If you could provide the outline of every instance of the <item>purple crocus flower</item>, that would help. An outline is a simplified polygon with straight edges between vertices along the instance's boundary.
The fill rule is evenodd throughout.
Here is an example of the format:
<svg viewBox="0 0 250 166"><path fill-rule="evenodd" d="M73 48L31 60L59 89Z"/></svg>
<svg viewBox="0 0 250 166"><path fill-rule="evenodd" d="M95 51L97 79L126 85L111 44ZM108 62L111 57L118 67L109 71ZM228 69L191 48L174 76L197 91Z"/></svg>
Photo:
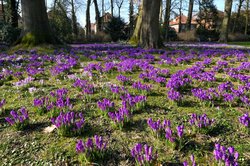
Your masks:
<svg viewBox="0 0 250 166"><path fill-rule="evenodd" d="M76 152L81 153L85 151L85 149L84 144L82 140L78 140L77 144L76 145Z"/></svg>
<svg viewBox="0 0 250 166"><path fill-rule="evenodd" d="M246 113L240 117L239 118L239 122L246 127L249 127L250 122L250 118L248 113Z"/></svg>
<svg viewBox="0 0 250 166"><path fill-rule="evenodd" d="M213 153L216 160L219 161L226 163L224 164L229 166L234 165L232 166L237 165L238 165L238 162L237 161L239 156L238 152L235 151L234 147L230 146L229 148L224 147L226 146L222 146L219 144L215 144L215 149Z"/></svg>
<svg viewBox="0 0 250 166"><path fill-rule="evenodd" d="M177 126L176 130L177 128L177 134L180 139L183 135L184 129L184 125L179 125L181 126Z"/></svg>
<svg viewBox="0 0 250 166"><path fill-rule="evenodd" d="M61 112L59 116L51 119L52 124L53 124L60 130L65 130L65 128L67 129L71 129L73 130L68 132L75 132L79 131L83 128L85 121L85 120L81 113L67 112L65 113Z"/></svg>
<svg viewBox="0 0 250 166"><path fill-rule="evenodd" d="M146 163L150 163L155 160L157 159L157 152L153 152L153 147L151 147L146 144L144 146L140 143L137 143L131 150L131 154L140 165L142 165Z"/></svg>
<svg viewBox="0 0 250 166"><path fill-rule="evenodd" d="M11 126L17 124L22 124L29 119L29 116L27 111L24 107L22 108L17 111L12 110L10 113L11 117L6 117L5 119Z"/></svg>

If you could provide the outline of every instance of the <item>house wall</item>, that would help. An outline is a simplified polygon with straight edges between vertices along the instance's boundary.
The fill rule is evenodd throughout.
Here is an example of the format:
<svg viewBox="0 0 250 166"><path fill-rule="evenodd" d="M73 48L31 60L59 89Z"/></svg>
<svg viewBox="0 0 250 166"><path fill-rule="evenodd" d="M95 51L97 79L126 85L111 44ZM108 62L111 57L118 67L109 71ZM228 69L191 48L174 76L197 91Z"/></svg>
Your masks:
<svg viewBox="0 0 250 166"><path fill-rule="evenodd" d="M177 33L179 30L179 25L171 25L170 27L174 28Z"/></svg>

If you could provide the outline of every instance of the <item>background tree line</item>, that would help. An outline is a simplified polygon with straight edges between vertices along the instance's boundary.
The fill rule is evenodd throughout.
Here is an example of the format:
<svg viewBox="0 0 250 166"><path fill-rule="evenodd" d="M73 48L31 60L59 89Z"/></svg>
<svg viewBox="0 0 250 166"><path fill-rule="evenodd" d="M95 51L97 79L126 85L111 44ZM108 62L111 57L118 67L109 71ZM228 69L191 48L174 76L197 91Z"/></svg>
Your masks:
<svg viewBox="0 0 250 166"><path fill-rule="evenodd" d="M236 0L237 6L237 10L232 13L232 8L233 0L225 0L225 8L223 12L223 16L219 17L219 12L214 4L213 0L145 0L57 0L53 0L53 5L49 8L46 7L47 1L43 0L1 0L2 17L0 26L1 26L0 36L2 41L10 43L20 43L28 45L34 45L42 43L51 43L53 44L62 42L71 43L75 41L84 42L89 42L95 37L99 35L101 41L106 41L102 39L117 41L118 40L130 40L131 43L139 45L146 48L158 48L162 46L164 41L168 41L176 37L176 33L180 33L191 31L191 24L194 13L197 13L197 18L198 26L195 32L199 39L211 39L223 42L228 42L228 33L240 33L248 35L249 31L249 0ZM187 21L184 29L181 28L176 32L170 27L170 19L171 15L179 15L179 28L182 26L181 18L184 12L187 12ZM96 35L91 32L91 22L90 15L95 12ZM77 11L85 16L86 27L80 26L77 16ZM110 12L111 18L105 25L102 17L106 12ZM129 20L127 25L121 15L121 13L126 8ZM95 10L91 12L92 4ZM81 9L86 9L84 13Z"/></svg>

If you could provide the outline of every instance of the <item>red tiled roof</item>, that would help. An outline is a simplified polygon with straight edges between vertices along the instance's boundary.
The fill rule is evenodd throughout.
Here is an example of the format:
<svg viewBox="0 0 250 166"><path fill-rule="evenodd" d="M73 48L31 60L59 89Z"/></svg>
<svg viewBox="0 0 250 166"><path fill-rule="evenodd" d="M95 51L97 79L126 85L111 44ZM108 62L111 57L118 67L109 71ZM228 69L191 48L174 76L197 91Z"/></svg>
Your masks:
<svg viewBox="0 0 250 166"><path fill-rule="evenodd" d="M179 24L180 16L177 16L177 17L172 20L171 20L169 24L171 25L175 25ZM187 20L187 17L185 15L181 15L181 22L182 24L186 24ZM192 17L191 24L197 24L197 21L193 18Z"/></svg>

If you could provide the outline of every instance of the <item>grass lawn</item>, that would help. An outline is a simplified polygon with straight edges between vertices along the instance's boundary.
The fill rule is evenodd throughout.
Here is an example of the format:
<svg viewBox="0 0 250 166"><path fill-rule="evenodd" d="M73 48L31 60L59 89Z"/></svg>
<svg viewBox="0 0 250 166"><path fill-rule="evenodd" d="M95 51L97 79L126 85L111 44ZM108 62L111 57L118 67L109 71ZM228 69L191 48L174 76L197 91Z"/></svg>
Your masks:
<svg viewBox="0 0 250 166"><path fill-rule="evenodd" d="M236 45L248 47L250 46L250 42L229 42L229 45Z"/></svg>
<svg viewBox="0 0 250 166"><path fill-rule="evenodd" d="M250 118L239 121L240 117L249 112L250 100L250 66L248 50L218 48L170 47L163 50L145 50L125 45L96 44L80 45L70 48L41 50L21 50L0 54L0 103L0 133L0 165L115 165L140 165L139 157L131 152L137 143L153 147L152 154L145 155L143 165L181 165L185 161L191 164L190 155L194 156L197 165L218 165L226 162L221 158L216 158L215 152L226 155L230 162L245 166L250 165ZM6 121L6 117L15 118L10 114L12 110L17 111L22 108L26 109L29 117L25 120L16 118L12 125ZM86 142L90 137L94 143L92 149L85 145L85 152L80 145L79 140ZM96 141L95 135L102 136L103 144ZM144 153L144 148L139 152L142 157ZM221 144L221 149L216 149L217 144ZM226 149L234 146L233 152ZM239 43L247 47L250 43ZM74 112L74 115L70 114L62 116L68 112ZM83 120L83 125L75 124ZM45 131L48 127L52 127L51 131ZM101 147L96 146L99 143Z"/></svg>

